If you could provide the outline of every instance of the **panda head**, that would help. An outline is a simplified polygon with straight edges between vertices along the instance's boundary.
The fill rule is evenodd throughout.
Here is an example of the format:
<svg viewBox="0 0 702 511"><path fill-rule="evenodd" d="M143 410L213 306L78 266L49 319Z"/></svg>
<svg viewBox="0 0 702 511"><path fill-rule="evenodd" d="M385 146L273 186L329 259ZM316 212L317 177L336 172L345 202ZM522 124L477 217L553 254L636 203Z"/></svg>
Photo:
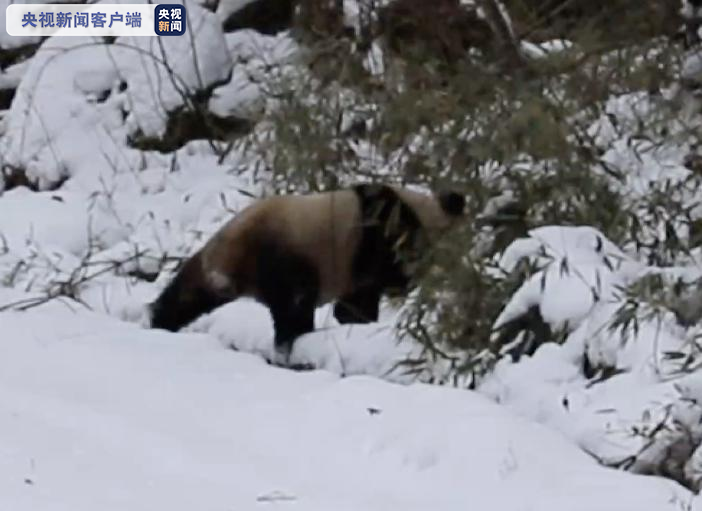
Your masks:
<svg viewBox="0 0 702 511"><path fill-rule="evenodd" d="M226 302L224 298L206 277L202 267L200 255L196 254L183 265L172 280L163 290L156 300L149 305L150 323L152 328L159 328L175 332L201 315L211 311Z"/></svg>

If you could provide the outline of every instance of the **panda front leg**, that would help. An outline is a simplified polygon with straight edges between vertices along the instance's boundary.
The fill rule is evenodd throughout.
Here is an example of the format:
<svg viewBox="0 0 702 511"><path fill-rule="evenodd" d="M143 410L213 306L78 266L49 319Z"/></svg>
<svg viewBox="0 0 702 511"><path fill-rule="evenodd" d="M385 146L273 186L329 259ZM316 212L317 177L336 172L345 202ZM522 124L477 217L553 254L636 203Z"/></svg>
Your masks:
<svg viewBox="0 0 702 511"><path fill-rule="evenodd" d="M257 268L257 279L259 290L259 300L267 306L273 319L275 333L274 342L274 362L280 365L287 365L294 341L299 336L314 330L314 316L319 290L319 278L314 266L304 258L295 255L283 247L272 244L261 248Z"/></svg>
<svg viewBox="0 0 702 511"><path fill-rule="evenodd" d="M292 347L297 337L314 330L314 312L315 310L314 301L305 300L304 303L296 303L291 299L271 306L270 309L273 320L275 333L274 342L274 363L285 366L288 365Z"/></svg>

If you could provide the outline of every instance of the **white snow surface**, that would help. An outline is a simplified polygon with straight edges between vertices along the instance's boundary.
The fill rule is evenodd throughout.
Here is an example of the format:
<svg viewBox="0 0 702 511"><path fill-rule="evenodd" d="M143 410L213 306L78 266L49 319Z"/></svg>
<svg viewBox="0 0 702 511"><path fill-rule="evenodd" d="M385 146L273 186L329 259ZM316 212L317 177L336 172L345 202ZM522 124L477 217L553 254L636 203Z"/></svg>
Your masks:
<svg viewBox="0 0 702 511"><path fill-rule="evenodd" d="M3 314L0 365L0 492L3 508L15 511L61 510L254 509L276 506L305 510L463 509L472 504L499 510L674 510L691 498L676 483L605 469L562 437L543 427L518 417L477 393L420 384L402 386L363 376L341 378L324 371L300 373L268 366L258 357L223 349L211 336L154 332L57 302L28 311Z"/></svg>

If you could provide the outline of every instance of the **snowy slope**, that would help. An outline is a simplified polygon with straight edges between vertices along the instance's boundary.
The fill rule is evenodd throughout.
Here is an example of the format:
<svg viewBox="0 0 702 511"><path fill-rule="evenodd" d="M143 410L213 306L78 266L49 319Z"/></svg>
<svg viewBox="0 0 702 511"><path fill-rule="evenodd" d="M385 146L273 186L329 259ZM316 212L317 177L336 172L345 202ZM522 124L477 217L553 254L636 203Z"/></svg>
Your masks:
<svg viewBox="0 0 702 511"><path fill-rule="evenodd" d="M500 510L664 511L682 509L691 496L674 483L605 469L558 434L514 416L505 409L472 392L420 385L402 386L367 377L339 378L327 372L297 373L267 366L259 357L223 350L210 336L153 332L56 303L23 313L3 314L0 354L0 509L13 511L172 510L242 510L278 507L305 510L463 510L474 506Z"/></svg>

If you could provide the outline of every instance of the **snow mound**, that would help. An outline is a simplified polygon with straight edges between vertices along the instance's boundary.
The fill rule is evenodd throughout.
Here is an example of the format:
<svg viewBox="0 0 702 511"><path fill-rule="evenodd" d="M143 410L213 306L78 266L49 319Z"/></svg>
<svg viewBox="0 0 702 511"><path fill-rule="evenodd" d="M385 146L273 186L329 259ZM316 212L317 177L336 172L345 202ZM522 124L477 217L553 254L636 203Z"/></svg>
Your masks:
<svg viewBox="0 0 702 511"><path fill-rule="evenodd" d="M232 116L245 119L257 120L277 95L279 88L288 86L285 78L296 69L293 65L296 61L300 50L288 33L281 33L275 36L264 36L252 30L240 30L226 35L226 43L230 53L235 56L236 61L229 80L226 84L214 89L208 105L211 112L221 117L228 117Z"/></svg>
<svg viewBox="0 0 702 511"><path fill-rule="evenodd" d="M112 44L83 38L53 37L46 40L28 65L5 121L6 136L0 139L0 150L7 165L24 170L27 176L42 189L50 188L69 177L84 173L96 180L114 173L139 170L144 155L128 147L127 142L133 136L158 137L165 133L168 114L188 104L195 92L226 81L232 68L232 61L222 33L214 15L196 4L188 5L189 36L159 39L146 37L120 37Z"/></svg>
<svg viewBox="0 0 702 511"><path fill-rule="evenodd" d="M689 271L678 268L653 268L634 261L593 228L536 228L527 239L519 240L505 252L502 263L505 268L513 268L521 258L531 259L538 269L511 298L497 322L501 324L520 316L534 306L551 328L565 328L567 336L563 345L544 344L531 356L524 356L518 363L504 358L479 386L479 391L523 415L560 431L603 463L643 473L661 473L695 487L702 483L702 470L698 451L702 437L699 403L702 399L700 377L694 368L699 365L700 350L695 340L699 334L699 325L686 329L677 324L672 312L664 311L648 316L641 313L636 321L623 322L619 319L627 300L623 290L640 279L654 275L692 277ZM595 374L588 374L587 366L596 369ZM603 369L610 373L596 374Z"/></svg>
<svg viewBox="0 0 702 511"><path fill-rule="evenodd" d="M529 238L518 240L508 247L501 258L500 265L505 271L512 271L521 260L528 259L542 269L529 278L511 298L496 321L494 326L499 327L510 321L523 315L533 306L537 306L543 319L555 328L571 325L576 325L588 315L596 303L610 301L618 290L641 275L646 267L628 256L594 228L584 226L571 228L565 227L547 226L529 231Z"/></svg>
<svg viewBox="0 0 702 511"><path fill-rule="evenodd" d="M163 134L166 128L167 114L186 104L186 96L192 96L195 91L202 91L215 84L225 82L229 76L233 64L219 23L215 15L196 4L188 4L188 37L151 38L147 37L126 37L117 39L116 57L120 64L120 72L126 79L130 90L131 115L127 120L128 126L148 137L157 137Z"/></svg>

